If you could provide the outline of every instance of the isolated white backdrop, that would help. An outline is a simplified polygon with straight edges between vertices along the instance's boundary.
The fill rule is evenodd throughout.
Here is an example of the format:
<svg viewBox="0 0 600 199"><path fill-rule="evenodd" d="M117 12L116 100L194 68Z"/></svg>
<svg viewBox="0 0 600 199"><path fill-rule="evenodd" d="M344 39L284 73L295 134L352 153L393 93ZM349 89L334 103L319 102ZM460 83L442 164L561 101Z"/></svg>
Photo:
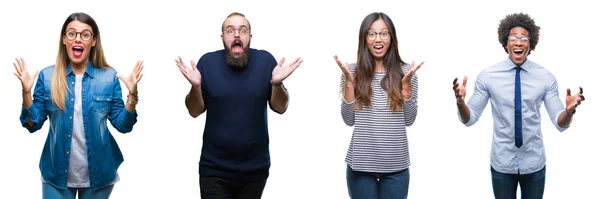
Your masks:
<svg viewBox="0 0 600 199"><path fill-rule="evenodd" d="M54 64L61 25L69 14L82 11L90 14L99 24L108 63L127 76L138 59L145 60L145 75L139 85L140 101L138 122L131 133L124 134L112 131L126 158L119 170L121 181L116 184L111 198L199 198L198 167L205 115L195 119L189 116L183 102L190 86L173 63L176 56L182 56L186 61L199 59L203 53L223 48L219 37L221 23L231 11L243 12L251 22L253 38L251 47L269 50L277 59L303 57L304 63L285 82L291 97L288 110L283 116L269 112L272 169L262 198L348 198L345 177L344 159L351 135L352 129L344 125L340 115L339 80L341 73L333 59L336 54L349 62L355 61L358 31L362 19L372 11L386 12L394 20L398 33L400 55L406 61L426 61L420 71L419 110L416 122L408 130L412 166L409 198L492 198L489 163L492 124L489 106L477 125L467 128L458 121L451 85L453 78L465 75L470 76L467 97L471 96L475 77L483 69L507 57L497 40L498 21L507 14L515 12L528 12L542 28L539 45L529 58L553 72L559 82L562 102L567 89L582 86L588 99L580 106L570 129L561 134L553 127L543 107L542 127L548 160L545 198L597 198L598 177L598 129L592 125L594 113L598 111L598 77L592 72L597 70L597 49L600 33L596 21L600 16L589 2L576 0L551 3L544 1L364 1L351 3L344 1L199 1L173 0L154 3L147 1L25 1L2 1L0 8L0 66L1 97L0 128L0 198L41 198L41 185L38 164L42 148L47 135L48 124L34 134L28 133L19 123L21 87L12 67L13 58L24 57L31 71Z"/></svg>

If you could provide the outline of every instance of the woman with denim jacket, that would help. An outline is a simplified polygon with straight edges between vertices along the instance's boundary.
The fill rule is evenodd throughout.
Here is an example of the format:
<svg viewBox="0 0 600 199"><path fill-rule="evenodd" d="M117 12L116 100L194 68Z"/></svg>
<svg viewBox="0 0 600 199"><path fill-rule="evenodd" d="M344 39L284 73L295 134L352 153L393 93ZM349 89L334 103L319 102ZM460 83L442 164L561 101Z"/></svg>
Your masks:
<svg viewBox="0 0 600 199"><path fill-rule="evenodd" d="M81 198L109 198L114 185L119 179L117 170L123 159L120 149L108 129L107 120L121 133L130 132L137 120L137 113L135 109L138 100L137 85L142 76L143 62L138 60L129 78L119 75L106 61L102 47L99 29L94 19L84 13L73 13L65 21L61 30L58 53L55 65L49 66L38 72L29 73L24 60L20 58L13 64L16 70L15 74L22 83L23 105L20 120L23 126L31 133L38 131L49 118L49 132L41 155L40 166L43 198L74 198L76 194ZM129 92L125 104L122 98L122 92L119 79L125 84ZM37 79L32 99L32 88L37 75Z"/></svg>

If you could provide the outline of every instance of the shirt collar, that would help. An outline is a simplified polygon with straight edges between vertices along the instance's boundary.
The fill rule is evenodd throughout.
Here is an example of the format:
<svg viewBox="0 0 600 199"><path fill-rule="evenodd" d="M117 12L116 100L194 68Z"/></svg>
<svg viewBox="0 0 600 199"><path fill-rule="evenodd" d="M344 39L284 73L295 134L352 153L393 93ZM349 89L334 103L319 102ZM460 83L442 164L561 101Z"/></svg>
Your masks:
<svg viewBox="0 0 600 199"><path fill-rule="evenodd" d="M89 77L94 78L94 76L96 69L92 62L93 61L88 61L88 66L87 64L86 71L84 72L84 76L86 73ZM66 75L68 76L71 75L75 75L72 68L70 64L68 64L67 67Z"/></svg>
<svg viewBox="0 0 600 199"><path fill-rule="evenodd" d="M506 60L502 63L504 69L509 70L515 69L518 66L510 59L509 55ZM528 60L530 59L528 57L523 64L521 64L520 68L525 71L527 72L531 67L532 62Z"/></svg>

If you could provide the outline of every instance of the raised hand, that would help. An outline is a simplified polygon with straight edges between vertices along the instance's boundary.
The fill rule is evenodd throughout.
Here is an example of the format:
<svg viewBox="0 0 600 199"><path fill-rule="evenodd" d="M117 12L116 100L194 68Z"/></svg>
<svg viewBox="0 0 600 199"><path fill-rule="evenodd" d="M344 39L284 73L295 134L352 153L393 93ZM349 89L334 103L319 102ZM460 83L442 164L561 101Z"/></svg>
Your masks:
<svg viewBox="0 0 600 199"><path fill-rule="evenodd" d="M186 78L194 87L199 87L201 83L201 75L198 69L197 70L196 63L192 60L190 61L191 67L186 66L183 62L183 60L179 55L178 59L175 59L176 64L178 67L180 71Z"/></svg>
<svg viewBox="0 0 600 199"><path fill-rule="evenodd" d="M300 66L303 61L302 59L298 57L295 60L288 64L284 66L282 66L285 60L285 58L281 58L279 64L273 69L272 74L272 82L275 83L280 83L284 80L299 66Z"/></svg>
<svg viewBox="0 0 600 199"><path fill-rule="evenodd" d="M466 94L466 85L468 78L467 76L464 76L462 83L462 85L459 85L458 81L458 77L454 79L453 84L453 88L455 95L456 98L461 100L461 102L464 102Z"/></svg>
<svg viewBox="0 0 600 199"><path fill-rule="evenodd" d="M23 58L15 58L16 62L13 62L16 71L14 74L21 82L23 90L23 92L29 93L34 85L35 79L39 72L39 70L36 70L33 74L29 74L25 62Z"/></svg>
<svg viewBox="0 0 600 199"><path fill-rule="evenodd" d="M337 64L340 68L344 74L345 77L347 82L354 82L354 77L351 73L349 69L348 64L347 62L342 62L336 54L334 57L334 58Z"/></svg>
<svg viewBox="0 0 600 199"><path fill-rule="evenodd" d="M579 87L579 93L575 94L576 95L571 95L571 90L569 89L567 89L566 104L566 108L567 112L571 113L571 114L575 113L576 108L582 103L580 102L585 100L585 96L584 98L583 93L582 87Z"/></svg>
<svg viewBox="0 0 600 199"><path fill-rule="evenodd" d="M137 61L136 66L135 64L134 68L131 73L128 77L124 77L119 74L116 75L126 86L128 88L129 92L133 94L137 93L137 85L138 83L141 79L143 75L141 72L144 68L143 61Z"/></svg>
<svg viewBox="0 0 600 199"><path fill-rule="evenodd" d="M411 64L411 68L410 69L405 75L402 79L402 85L404 85L410 87L411 85L411 80L413 76L416 72L416 71L420 69L420 67L425 63L423 62L422 62L418 65L415 68L415 64L414 60Z"/></svg>

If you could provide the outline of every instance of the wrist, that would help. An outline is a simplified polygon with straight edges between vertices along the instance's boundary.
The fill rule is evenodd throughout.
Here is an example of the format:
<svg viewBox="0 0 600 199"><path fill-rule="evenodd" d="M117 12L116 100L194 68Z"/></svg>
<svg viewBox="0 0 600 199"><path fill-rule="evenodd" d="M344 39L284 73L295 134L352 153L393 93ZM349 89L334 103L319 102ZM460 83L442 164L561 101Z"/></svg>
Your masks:
<svg viewBox="0 0 600 199"><path fill-rule="evenodd" d="M457 96L456 101L457 106L462 106L464 104L464 100L458 97Z"/></svg>
<svg viewBox="0 0 600 199"><path fill-rule="evenodd" d="M349 82L347 81L344 86L345 86L346 89L354 89L354 83L353 82Z"/></svg>
<svg viewBox="0 0 600 199"><path fill-rule="evenodd" d="M576 110L574 109L573 108L570 112L569 109L566 109L565 112L569 115L571 116L575 114Z"/></svg>
<svg viewBox="0 0 600 199"><path fill-rule="evenodd" d="M353 85L354 83L354 79L347 79L345 80L346 84L347 85Z"/></svg>
<svg viewBox="0 0 600 199"><path fill-rule="evenodd" d="M137 105L138 101L138 97L136 92L136 95L131 95L131 94L127 96L127 99L126 103L128 104Z"/></svg>
<svg viewBox="0 0 600 199"><path fill-rule="evenodd" d="M281 86L283 84L282 81L278 82L272 80L270 81L272 86Z"/></svg>
<svg viewBox="0 0 600 199"><path fill-rule="evenodd" d="M406 101L410 99L411 93L411 89L408 87L402 87L402 92L401 90L403 98Z"/></svg>

